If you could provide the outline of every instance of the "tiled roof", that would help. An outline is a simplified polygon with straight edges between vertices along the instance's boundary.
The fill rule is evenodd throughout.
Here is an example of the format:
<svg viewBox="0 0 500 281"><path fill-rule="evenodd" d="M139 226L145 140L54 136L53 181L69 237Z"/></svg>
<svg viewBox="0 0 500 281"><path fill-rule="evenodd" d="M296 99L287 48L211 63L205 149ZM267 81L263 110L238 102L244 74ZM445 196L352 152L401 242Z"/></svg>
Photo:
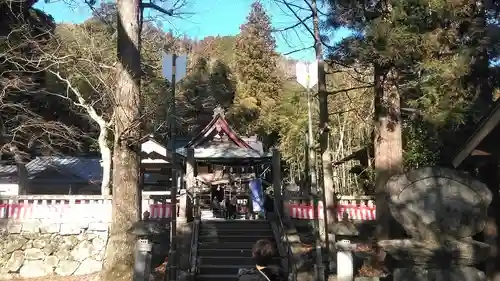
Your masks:
<svg viewBox="0 0 500 281"><path fill-rule="evenodd" d="M15 165L3 165L1 166L0 167L0 182L4 183L8 183L15 182L17 181L18 174L17 176L17 166Z"/></svg>
<svg viewBox="0 0 500 281"><path fill-rule="evenodd" d="M176 141L175 146L176 150L184 147L190 142L192 138L190 137L184 137L178 136L180 137L176 137ZM167 144L167 148L169 151L173 151L173 144L171 140L169 140Z"/></svg>
<svg viewBox="0 0 500 281"><path fill-rule="evenodd" d="M1 166L0 167L0 177L3 176L17 173L17 166L15 165L3 165Z"/></svg>
<svg viewBox="0 0 500 281"><path fill-rule="evenodd" d="M262 142L255 137L242 137L243 140L251 147L255 150L261 153L264 153L263 144Z"/></svg>
<svg viewBox="0 0 500 281"><path fill-rule="evenodd" d="M102 168L100 162L100 158L92 158L76 157L66 156L62 157L58 156L44 156L36 158L26 165L30 179L34 177L39 173L44 171L50 168L54 168L62 173L78 177L86 181L93 181L91 182L101 181L102 175Z"/></svg>

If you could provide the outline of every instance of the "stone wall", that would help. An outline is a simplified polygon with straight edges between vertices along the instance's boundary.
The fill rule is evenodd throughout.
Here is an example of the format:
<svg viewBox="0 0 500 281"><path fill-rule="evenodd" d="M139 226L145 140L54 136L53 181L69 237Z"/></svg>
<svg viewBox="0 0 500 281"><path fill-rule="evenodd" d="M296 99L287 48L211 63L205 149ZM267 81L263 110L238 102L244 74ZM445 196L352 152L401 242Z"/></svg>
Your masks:
<svg viewBox="0 0 500 281"><path fill-rule="evenodd" d="M64 276L89 274L101 270L108 238L109 223L100 222L84 222L44 223L40 220L14 222L0 219L0 279L7 279L15 276L26 277L38 277L50 275L59 275Z"/></svg>

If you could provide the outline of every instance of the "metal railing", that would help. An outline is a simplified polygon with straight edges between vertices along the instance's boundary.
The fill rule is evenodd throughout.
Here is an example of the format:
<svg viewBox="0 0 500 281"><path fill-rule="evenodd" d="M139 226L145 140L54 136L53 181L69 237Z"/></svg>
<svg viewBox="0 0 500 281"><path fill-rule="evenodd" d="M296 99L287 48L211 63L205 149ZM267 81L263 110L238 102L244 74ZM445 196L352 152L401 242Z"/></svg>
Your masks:
<svg viewBox="0 0 500 281"><path fill-rule="evenodd" d="M194 280L194 276L196 275L197 271L197 262L198 258L197 258L199 231L200 224L201 220L200 221L199 199L199 195L196 194L193 199L193 215L194 219L192 228L191 243L190 253L190 257L189 261L191 266L189 270L190 280Z"/></svg>
<svg viewBox="0 0 500 281"><path fill-rule="evenodd" d="M197 259L198 241L199 227L200 221L197 217L193 222L190 253L190 264L189 275L193 278L197 271Z"/></svg>
<svg viewBox="0 0 500 281"><path fill-rule="evenodd" d="M289 242L288 237L279 207L275 203L275 215L277 218L277 222L278 233L280 241L279 242L285 247L283 247L286 251L287 259L286 268L283 269L288 273L288 281L297 281L297 270L296 265L294 261L294 256Z"/></svg>

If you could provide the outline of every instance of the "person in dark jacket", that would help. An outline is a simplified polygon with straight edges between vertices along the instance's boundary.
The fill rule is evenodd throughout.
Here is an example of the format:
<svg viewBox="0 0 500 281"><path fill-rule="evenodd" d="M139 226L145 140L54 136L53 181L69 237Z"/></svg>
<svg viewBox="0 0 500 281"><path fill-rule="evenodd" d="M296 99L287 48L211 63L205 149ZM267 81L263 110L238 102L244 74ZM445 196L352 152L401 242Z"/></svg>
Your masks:
<svg viewBox="0 0 500 281"><path fill-rule="evenodd" d="M228 196L226 196L223 201L224 214L224 218L226 219L230 219L231 217L231 206L230 201Z"/></svg>
<svg viewBox="0 0 500 281"><path fill-rule="evenodd" d="M252 258L256 264L254 268L240 269L238 273L238 281L286 281L286 277L282 269L277 266L272 264L273 260L276 255L275 247L269 240L263 239L257 241L254 245L252 251Z"/></svg>
<svg viewBox="0 0 500 281"><path fill-rule="evenodd" d="M233 196L229 202L229 218L231 219L235 219L236 217L236 212L238 209L238 198L235 197L237 196Z"/></svg>
<svg viewBox="0 0 500 281"><path fill-rule="evenodd" d="M267 217L267 214L275 212L274 211L274 200L271 194L266 194L265 196L264 203L264 207Z"/></svg>
<svg viewBox="0 0 500 281"><path fill-rule="evenodd" d="M217 197L214 197L212 203L212 207L213 215L214 217L218 217L220 213L221 208L220 203Z"/></svg>

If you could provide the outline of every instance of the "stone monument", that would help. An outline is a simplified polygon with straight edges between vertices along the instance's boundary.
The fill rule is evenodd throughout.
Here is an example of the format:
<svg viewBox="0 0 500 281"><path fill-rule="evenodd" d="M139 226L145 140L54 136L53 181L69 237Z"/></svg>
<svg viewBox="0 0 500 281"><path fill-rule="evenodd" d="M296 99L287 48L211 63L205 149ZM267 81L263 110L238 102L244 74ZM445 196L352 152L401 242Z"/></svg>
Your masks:
<svg viewBox="0 0 500 281"><path fill-rule="evenodd" d="M413 170L403 174L394 176L388 181L387 186L389 194L389 205L392 215L404 228L412 239L388 240L380 241L378 245L399 262L393 273L394 280L425 281L479 281L486 280L485 274L473 267L487 258L489 254L489 245L472 239L473 235L482 231L485 225L487 214L487 209L492 199L492 194L486 185L465 174L460 173L451 169L431 167Z"/></svg>

